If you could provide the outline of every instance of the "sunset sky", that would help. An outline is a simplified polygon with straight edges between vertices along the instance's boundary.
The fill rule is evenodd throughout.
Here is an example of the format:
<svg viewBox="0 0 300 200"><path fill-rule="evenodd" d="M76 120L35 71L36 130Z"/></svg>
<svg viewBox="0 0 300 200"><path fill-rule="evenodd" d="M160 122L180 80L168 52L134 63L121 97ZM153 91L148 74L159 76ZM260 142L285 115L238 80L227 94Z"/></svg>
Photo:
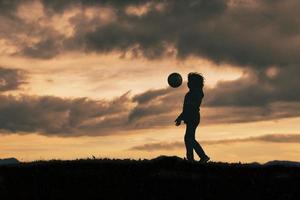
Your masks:
<svg viewBox="0 0 300 200"><path fill-rule="evenodd" d="M300 25L300 0L127 0L0 0L0 158L15 157L22 161L45 159L65 159L86 158L90 156L116 158L151 158L163 155L186 156L183 141L185 126L175 127L174 121L182 109L183 98L187 90L186 82L188 72L201 72L205 78L204 97L201 108L201 122L195 135L213 161L244 162L265 162L271 160L289 160L300 161ZM167 83L167 76L173 72L179 72L183 77L183 84L178 88L170 88Z"/></svg>

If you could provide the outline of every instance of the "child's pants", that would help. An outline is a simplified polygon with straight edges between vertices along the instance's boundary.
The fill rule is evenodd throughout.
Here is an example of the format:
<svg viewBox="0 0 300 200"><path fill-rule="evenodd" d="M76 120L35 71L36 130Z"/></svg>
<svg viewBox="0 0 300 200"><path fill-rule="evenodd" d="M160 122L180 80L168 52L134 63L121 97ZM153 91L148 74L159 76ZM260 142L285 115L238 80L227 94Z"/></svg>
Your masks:
<svg viewBox="0 0 300 200"><path fill-rule="evenodd" d="M198 117L198 119L186 122L186 132L184 138L186 149L186 156L188 160L193 161L194 161L194 157L193 150L195 150L195 151L200 158L206 157L206 155L204 151L200 145L195 139L195 135L196 129L199 123L200 119Z"/></svg>

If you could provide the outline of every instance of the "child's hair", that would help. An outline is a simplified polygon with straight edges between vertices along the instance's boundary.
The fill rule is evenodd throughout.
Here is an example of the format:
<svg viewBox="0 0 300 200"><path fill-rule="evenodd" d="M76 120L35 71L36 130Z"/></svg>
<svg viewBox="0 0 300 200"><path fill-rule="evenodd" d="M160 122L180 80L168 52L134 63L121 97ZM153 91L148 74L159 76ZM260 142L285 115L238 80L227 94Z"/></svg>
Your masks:
<svg viewBox="0 0 300 200"><path fill-rule="evenodd" d="M204 78L202 74L196 72L192 72L188 74L188 83L190 88L193 89L202 89L204 85Z"/></svg>

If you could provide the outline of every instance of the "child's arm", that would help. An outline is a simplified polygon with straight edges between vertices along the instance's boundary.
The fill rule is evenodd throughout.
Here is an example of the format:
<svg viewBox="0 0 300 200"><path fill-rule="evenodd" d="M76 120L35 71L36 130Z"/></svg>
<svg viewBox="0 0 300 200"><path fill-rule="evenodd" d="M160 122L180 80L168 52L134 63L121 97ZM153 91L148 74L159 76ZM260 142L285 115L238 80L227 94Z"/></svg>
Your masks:
<svg viewBox="0 0 300 200"><path fill-rule="evenodd" d="M185 106L187 102L187 95L185 95L183 106L183 110L180 114L176 119L175 122L176 122L176 126L178 126L182 123L181 122L184 118Z"/></svg>
<svg viewBox="0 0 300 200"><path fill-rule="evenodd" d="M177 123L174 125L179 126L180 125L182 120L183 120L183 112L176 118L175 122Z"/></svg>
<svg viewBox="0 0 300 200"><path fill-rule="evenodd" d="M178 122L180 125L180 123L183 119L183 111L176 119L175 121L177 125Z"/></svg>

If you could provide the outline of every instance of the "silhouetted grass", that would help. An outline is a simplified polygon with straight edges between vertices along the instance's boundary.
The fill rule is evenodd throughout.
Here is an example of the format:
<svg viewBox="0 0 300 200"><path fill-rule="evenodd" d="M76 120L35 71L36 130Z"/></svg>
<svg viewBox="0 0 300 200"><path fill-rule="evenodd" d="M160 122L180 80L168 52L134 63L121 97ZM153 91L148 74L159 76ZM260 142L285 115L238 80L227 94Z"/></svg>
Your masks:
<svg viewBox="0 0 300 200"><path fill-rule="evenodd" d="M264 166L256 164L245 164L211 163L207 164L191 163L176 157L160 157L152 160L149 160L90 159L67 161L51 160L53 161L39 161L17 165L5 166L0 167L0 199L31 199L29 200L39 199L43 200L50 199L124 199L187 199L193 196L193 199L266 199L274 200L279 199L300 199L299 189L300 183L300 168L279 166Z"/></svg>

